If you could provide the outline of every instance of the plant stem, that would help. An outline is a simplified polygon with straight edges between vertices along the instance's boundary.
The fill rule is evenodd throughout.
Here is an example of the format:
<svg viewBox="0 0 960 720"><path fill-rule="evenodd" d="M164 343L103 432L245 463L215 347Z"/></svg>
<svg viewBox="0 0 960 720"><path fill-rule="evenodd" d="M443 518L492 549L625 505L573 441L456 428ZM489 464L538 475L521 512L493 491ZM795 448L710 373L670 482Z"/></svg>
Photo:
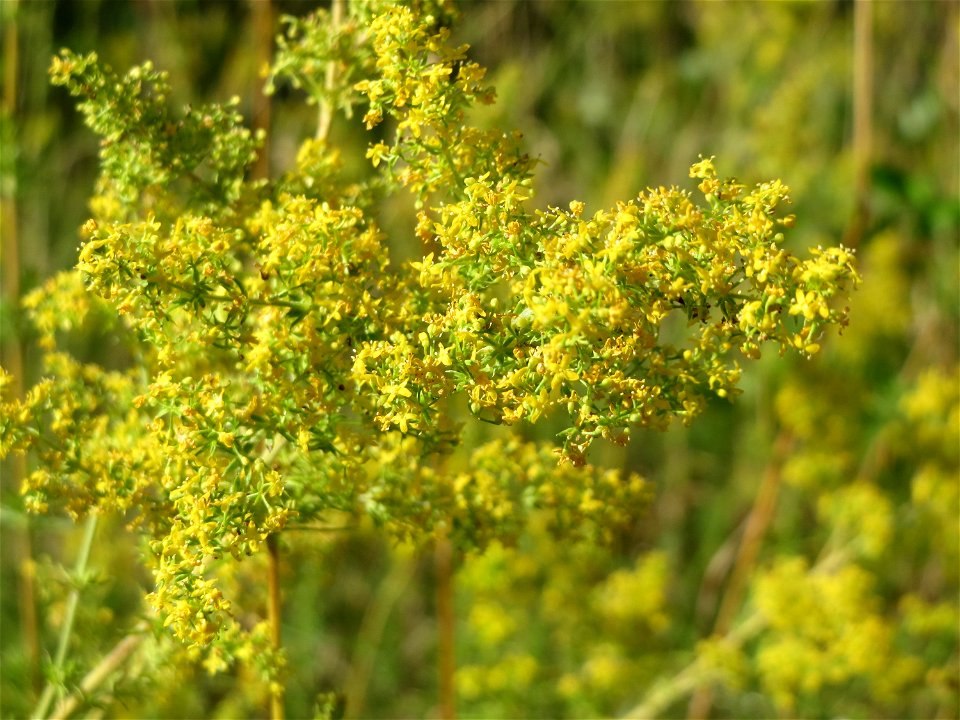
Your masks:
<svg viewBox="0 0 960 720"><path fill-rule="evenodd" d="M437 538L435 551L437 616L438 630L439 709L441 719L452 720L456 717L456 705L454 681L455 665L455 647L453 569L452 546L448 535L444 533Z"/></svg>
<svg viewBox="0 0 960 720"><path fill-rule="evenodd" d="M319 112L316 136L317 140L325 140L329 133L334 111L332 96L337 77L336 62L333 58L327 61L325 80L325 88L327 92L326 102L319 102ZM345 0L332 0L330 24L331 22L331 37L335 36L342 23L345 12Z"/></svg>
<svg viewBox="0 0 960 720"><path fill-rule="evenodd" d="M202 296L205 301L233 304L237 301L237 297L221 294L216 294L203 292L197 293L196 288L164 278L150 277L150 281L157 285L173 288L186 294ZM305 313L311 311L312 305L302 305L292 302L277 299L271 300L244 297L244 302L254 306L267 307L283 307L297 310Z"/></svg>
<svg viewBox="0 0 960 720"><path fill-rule="evenodd" d="M621 717L642 720L662 716L664 710L678 699L695 688L702 685L712 674L711 669L703 667L699 658L695 658L689 665L672 677L654 687L643 701ZM763 630L766 625L766 619L758 612L753 614L727 635L724 641L732 647L739 647Z"/></svg>
<svg viewBox="0 0 960 720"><path fill-rule="evenodd" d="M273 648L278 655L282 650L281 615L280 575L279 568L280 562L277 535L273 534L267 538L267 544L269 561L268 578L268 618L271 630L271 640ZM270 720L283 720L285 715L284 702L284 684L276 677L270 684L271 703L270 708Z"/></svg>
<svg viewBox="0 0 960 720"><path fill-rule="evenodd" d="M779 492L782 466L793 443L793 437L787 432L781 432L774 444L773 455L766 469L745 527L744 534L733 569L731 579L718 612L714 633L726 634L732 624L732 620L742 604L748 578L754 568L765 533L771 522L775 511Z"/></svg>
<svg viewBox="0 0 960 720"><path fill-rule="evenodd" d="M699 686L712 677L712 670L702 666L702 658L698 656L693 659L690 664L674 675L655 684L642 702L619 717L640 720L645 720L662 716L666 708L688 692ZM732 648L739 648L762 632L767 626L767 618L759 611L755 610L726 634L723 639L724 643ZM842 548L826 555L811 568L810 574L820 575L832 573L849 560L849 555L846 549Z"/></svg>
<svg viewBox="0 0 960 720"><path fill-rule="evenodd" d="M261 67L269 66L273 53L274 9L272 0L249 0L250 5L252 32L254 43L255 78L259 78ZM254 178L265 179L270 178L270 134L272 115L272 97L263 91L262 83L258 83L253 96L253 107L252 120L255 129L264 131L264 139L252 172Z"/></svg>
<svg viewBox="0 0 960 720"><path fill-rule="evenodd" d="M40 683L40 645L37 627L31 535L29 521L22 527L12 531L11 545L18 570L18 607L31 687L37 691ZM8 190L0 199L0 236L2 243L0 254L4 259L1 278L3 299L12 309L19 305L21 268L19 241L17 171L12 182L4 186ZM14 157L19 141L17 102L20 70L19 36L17 16L24 9L13 0L4 32L4 65L2 106L5 114L12 122L13 142L4 150ZM10 395L18 400L23 398L23 349L18 328L4 336L2 364L11 375ZM26 456L15 452L8 460L10 473L3 477L11 492L17 493L26 474Z"/></svg>
<svg viewBox="0 0 960 720"><path fill-rule="evenodd" d="M96 512L92 511L86 520L82 542L74 571L75 584L68 598L65 618L60 634L57 651L55 656L52 677L47 683L32 717L37 719L45 717L55 694L67 653L81 590L79 586L79 581L85 574L97 526L98 518Z"/></svg>
<svg viewBox="0 0 960 720"><path fill-rule="evenodd" d="M855 0L853 10L854 35L853 40L853 136L852 140L854 168L854 214L844 238L844 244L853 248L857 247L867 227L869 211L870 168L872 151L873 117L872 101L873 91L873 0Z"/></svg>
<svg viewBox="0 0 960 720"><path fill-rule="evenodd" d="M389 573L380 584L375 596L369 604L364 615L358 635L350 672L344 688L346 698L344 718L360 718L364 709L365 697L378 647L391 611L407 588L417 566L412 559L395 552Z"/></svg>
<svg viewBox="0 0 960 720"><path fill-rule="evenodd" d="M454 159L449 146L445 139L441 138L440 141L442 154L449 167L450 171L456 181L459 190L465 189L465 184L463 179L459 173Z"/></svg>
<svg viewBox="0 0 960 720"><path fill-rule="evenodd" d="M772 457L765 471L752 508L747 520L730 579L719 608L713 631L714 636L723 637L728 634L737 613L742 606L750 575L754 569L763 538L774 514L779 493L782 465L793 443L793 438L788 432L782 431L775 442ZM700 685L689 703L687 718L708 718L714 699L713 688L709 685Z"/></svg>
<svg viewBox="0 0 960 720"><path fill-rule="evenodd" d="M132 634L122 639L81 681L78 690L60 702L51 715L51 720L60 720L68 717L111 675L115 672L140 645L144 639L144 635L138 634Z"/></svg>

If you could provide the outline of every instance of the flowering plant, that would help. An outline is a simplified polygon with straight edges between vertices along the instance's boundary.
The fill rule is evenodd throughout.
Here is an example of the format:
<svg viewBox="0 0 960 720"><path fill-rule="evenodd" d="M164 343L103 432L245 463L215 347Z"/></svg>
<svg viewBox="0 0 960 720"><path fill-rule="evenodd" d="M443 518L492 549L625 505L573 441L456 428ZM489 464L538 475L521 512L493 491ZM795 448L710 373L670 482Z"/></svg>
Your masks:
<svg viewBox="0 0 960 720"><path fill-rule="evenodd" d="M155 586L148 599L158 619L214 672L237 660L259 663L279 696L283 660L269 623L242 618L229 580L238 561L276 547L285 529L340 515L369 516L390 535L418 545L445 536L463 552L514 536L532 511L548 510L556 530L602 536L625 522L649 493L641 479L588 465L588 449L598 437L624 445L632 428L693 421L711 397L736 396L741 358L758 359L765 345L815 356L824 330L846 325L845 295L858 281L851 249L818 247L801 259L781 244L794 218L781 212L789 191L779 180L750 187L719 175L712 158L699 158L690 171L701 197L679 188L657 188L592 214L576 199L565 208L533 208L534 159L523 152L521 135L471 125L471 107L495 99L481 68L450 40L445 11L374 2L353 4L339 23L325 11L287 24L267 86L290 81L326 111L363 108L371 170L361 179L350 177L324 129L302 143L295 166L271 181L250 173L266 135L246 129L234 103L171 110L167 76L147 63L119 76L90 56L63 51L50 68L53 81L77 97L88 126L101 137L101 173L75 270L55 277L25 299L44 348L44 378L22 398L5 397L0 414L0 454L32 451L37 463L22 488L30 510L121 514L147 541ZM118 370L80 362L59 348L59 336L97 316L125 341L130 360ZM412 262L393 262L377 210L388 196L412 204L422 253ZM557 453L498 430L489 442L475 442L471 422L508 427L548 419L561 424Z"/></svg>

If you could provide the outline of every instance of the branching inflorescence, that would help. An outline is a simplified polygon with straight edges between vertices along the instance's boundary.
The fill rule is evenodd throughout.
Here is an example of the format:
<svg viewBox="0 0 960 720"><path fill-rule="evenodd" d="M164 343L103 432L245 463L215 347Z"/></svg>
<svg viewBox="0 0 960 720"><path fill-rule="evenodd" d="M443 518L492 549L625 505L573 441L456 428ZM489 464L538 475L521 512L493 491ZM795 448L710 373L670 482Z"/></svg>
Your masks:
<svg viewBox="0 0 960 720"><path fill-rule="evenodd" d="M270 83L293 81L316 102L347 111L363 105L366 128L387 128L368 148L372 175L362 182L345 178L337 150L320 137L304 141L295 167L274 181L248 179L262 138L246 129L232 104L171 111L166 76L145 64L118 78L92 56L63 52L50 69L53 80L76 96L89 126L101 137L101 175L76 270L53 279L25 300L48 353L42 381L22 401L8 399L0 412L0 453L33 450L38 461L23 490L34 511L61 507L77 517L96 510L131 513L148 538L157 585L150 599L161 619L217 669L266 645L266 630L242 626L217 581L219 567L257 552L292 519L307 523L333 511L368 515L396 537L423 542L443 527L462 550L514 535L529 511L548 509L564 532L609 533L648 492L640 479L583 465L596 437L625 444L631 427L665 428L674 417L690 422L712 396L734 396L741 371L736 357L758 358L764 343L814 356L826 328L845 325L844 294L858 282L851 250L819 247L801 259L784 250L782 233L794 220L779 213L788 191L778 180L750 187L720 177L711 159L702 158L690 169L703 199L677 188L657 188L592 215L576 200L566 208L532 209L534 159L523 153L519 134L471 127L469 109L494 97L479 68L433 15L381 2L355 3L345 24L334 28L324 12L288 23ZM478 419L501 426L563 416L559 465L549 449L507 438L467 449L473 456L447 467L423 461L458 446L462 404ZM56 349L58 335L94 313L106 318L130 343L134 367L119 372L81 363ZM400 194L414 205L421 258L393 265L375 212L384 194ZM328 62L338 66L334 87L321 81Z"/></svg>

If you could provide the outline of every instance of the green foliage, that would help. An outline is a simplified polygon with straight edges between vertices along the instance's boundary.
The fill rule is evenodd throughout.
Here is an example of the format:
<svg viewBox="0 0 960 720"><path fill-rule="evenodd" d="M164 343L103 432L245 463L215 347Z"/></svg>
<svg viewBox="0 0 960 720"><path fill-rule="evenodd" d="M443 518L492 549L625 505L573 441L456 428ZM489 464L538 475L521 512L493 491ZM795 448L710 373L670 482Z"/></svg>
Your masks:
<svg viewBox="0 0 960 720"><path fill-rule="evenodd" d="M174 115L168 109L167 101L170 90L166 73L155 71L150 61L131 70L121 79L98 66L95 53L80 57L65 50L50 66L52 84L65 86L73 95L82 99L78 105L89 128L101 137L100 150L101 176L98 204L94 209L101 219L130 219L137 211L172 212L178 187L183 184L196 185L184 191L201 208L215 216L239 196L245 170L254 161L257 144L235 110L239 98L225 105L209 104Z"/></svg>

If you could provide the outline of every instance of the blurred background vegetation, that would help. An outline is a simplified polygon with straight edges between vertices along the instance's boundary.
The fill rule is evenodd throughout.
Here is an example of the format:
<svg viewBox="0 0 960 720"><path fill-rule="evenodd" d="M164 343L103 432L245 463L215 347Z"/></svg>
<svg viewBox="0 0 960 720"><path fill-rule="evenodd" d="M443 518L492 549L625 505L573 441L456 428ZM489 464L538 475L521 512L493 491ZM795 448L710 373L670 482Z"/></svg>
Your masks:
<svg viewBox="0 0 960 720"><path fill-rule="evenodd" d="M793 250L842 241L858 249L864 284L853 300L851 326L812 361L768 356L745 371L742 396L734 403L719 400L692 428L638 434L628 449L601 449L595 460L640 472L652 482L653 503L638 510L634 530L611 544L555 543L535 522L514 547L495 546L479 557L456 558L457 712L464 717L958 717L960 381L958 377L958 111L960 58L957 2L597 2L502 0L463 3L455 36L470 44L498 91L498 103L477 113L478 122L523 130L529 152L541 159L535 203L544 206L582 199L590 213L651 185L690 184L685 171L700 153L715 156L720 171L753 182L779 177L791 187L797 226L787 240ZM0 4L3 22L2 219L3 290L0 325L4 367L35 383L33 337L21 323L15 298L73 262L96 172L97 146L64 92L49 87L45 71L59 47L95 51L118 71L148 58L170 72L177 104L241 97L245 114L273 125L269 162L273 174L291 166L300 141L311 134L316 115L292 90L282 89L267 106L258 89L278 15L308 13L316 3L265 0L6 0ZM312 717L326 707L372 718L437 715L435 569L432 558L392 549L368 527L290 537L284 574L289 716ZM0 622L1 714L21 718L34 706L66 609L80 531L65 519L24 516L17 487L18 466L3 466ZM129 658L100 697L106 717L259 717L267 700L241 669L211 678L159 638ZM118 518L100 527L80 605L68 671L77 679L92 668L137 624L145 575L136 542ZM331 133L353 172L363 172L367 137L357 125L339 121ZM89 362L116 363L108 338L89 327L72 339L72 351ZM398 232L412 222L388 206L383 212L400 257L417 252Z"/></svg>

